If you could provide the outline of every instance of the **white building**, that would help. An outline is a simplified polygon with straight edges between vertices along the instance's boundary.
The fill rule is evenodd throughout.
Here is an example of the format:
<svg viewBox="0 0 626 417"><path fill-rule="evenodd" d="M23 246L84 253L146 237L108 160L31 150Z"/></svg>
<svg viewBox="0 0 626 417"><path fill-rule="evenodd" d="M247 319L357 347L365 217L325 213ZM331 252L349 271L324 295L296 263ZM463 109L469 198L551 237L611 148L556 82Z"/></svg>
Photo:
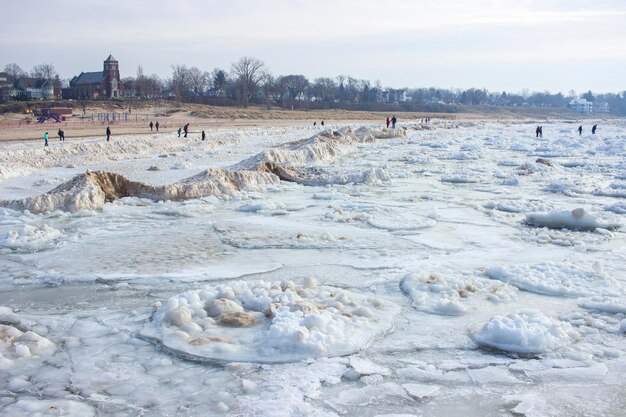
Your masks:
<svg viewBox="0 0 626 417"><path fill-rule="evenodd" d="M579 113L585 114L589 114L593 112L593 102L590 102L585 99L576 99L571 101L570 102L568 106L568 107L573 110Z"/></svg>

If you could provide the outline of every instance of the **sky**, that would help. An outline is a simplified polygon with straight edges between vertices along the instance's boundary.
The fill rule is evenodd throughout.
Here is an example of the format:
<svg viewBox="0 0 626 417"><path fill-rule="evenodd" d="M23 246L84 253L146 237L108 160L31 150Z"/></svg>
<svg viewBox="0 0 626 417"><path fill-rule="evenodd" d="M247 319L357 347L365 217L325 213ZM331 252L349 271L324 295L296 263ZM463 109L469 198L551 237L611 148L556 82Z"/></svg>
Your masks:
<svg viewBox="0 0 626 417"><path fill-rule="evenodd" d="M183 64L210 71L217 67L230 71L231 63L243 56L252 56L263 60L274 75L303 74L311 80L318 77L333 77L342 74L392 87L486 88L492 91L519 92L527 87L530 91L618 92L626 90L626 0L496 0L474 1L442 0L129 0L29 0L27 9L22 1L1 0L2 15L17 17L3 20L0 30L0 70L8 63L16 63L26 71L38 64L52 62L63 78L69 78L83 71L100 71L104 60L110 53L118 60L122 77L135 76L140 64L146 73L168 78L173 64Z"/></svg>

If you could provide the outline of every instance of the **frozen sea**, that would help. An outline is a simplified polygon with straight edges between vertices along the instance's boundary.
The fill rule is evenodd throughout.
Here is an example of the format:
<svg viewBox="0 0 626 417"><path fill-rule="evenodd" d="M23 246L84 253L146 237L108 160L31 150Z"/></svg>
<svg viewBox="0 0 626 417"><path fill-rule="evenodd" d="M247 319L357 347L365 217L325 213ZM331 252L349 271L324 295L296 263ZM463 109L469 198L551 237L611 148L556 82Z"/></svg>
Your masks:
<svg viewBox="0 0 626 417"><path fill-rule="evenodd" d="M88 170L104 170L152 185L172 184L209 168L231 169L258 155L282 155L300 145L290 165L315 173L314 179L238 189L231 194L168 202L127 196L89 210L56 210L37 214L0 207L0 416L387 416L623 416L626 409L626 121L602 121L595 135L577 133L578 122L543 122L544 137L534 138L535 123L435 121L425 124L406 122L399 127L405 134L369 135L382 129L366 125L367 140L332 142L358 131L361 126L333 126L326 132L300 127L211 130L203 143L195 133L185 140L172 133L114 137L108 145L103 138L51 141L47 150L33 142L0 144L0 201L38 196ZM323 137L325 149L307 139Z"/></svg>

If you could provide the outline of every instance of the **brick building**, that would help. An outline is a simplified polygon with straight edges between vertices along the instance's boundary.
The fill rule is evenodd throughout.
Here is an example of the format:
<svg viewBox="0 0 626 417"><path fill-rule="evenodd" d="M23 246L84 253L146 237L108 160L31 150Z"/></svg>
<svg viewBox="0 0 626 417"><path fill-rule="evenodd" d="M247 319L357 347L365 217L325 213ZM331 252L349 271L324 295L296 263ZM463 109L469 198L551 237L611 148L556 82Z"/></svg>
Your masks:
<svg viewBox="0 0 626 417"><path fill-rule="evenodd" d="M99 72L83 72L70 80L70 87L63 90L63 98L72 99L114 98L122 97L124 94L124 86L121 80L119 70L119 62L111 55L103 62L103 71Z"/></svg>

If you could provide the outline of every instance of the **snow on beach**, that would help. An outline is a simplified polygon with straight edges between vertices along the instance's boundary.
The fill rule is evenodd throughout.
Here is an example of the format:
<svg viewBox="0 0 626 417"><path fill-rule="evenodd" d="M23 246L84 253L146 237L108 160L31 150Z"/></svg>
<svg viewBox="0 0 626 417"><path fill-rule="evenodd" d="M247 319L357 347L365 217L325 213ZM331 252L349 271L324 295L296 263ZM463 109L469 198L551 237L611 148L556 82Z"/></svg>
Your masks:
<svg viewBox="0 0 626 417"><path fill-rule="evenodd" d="M626 123L603 120L599 134L578 136L577 123L543 121L544 138L534 137L534 125L526 122L432 121L426 125L409 121L396 130L372 126L336 125L322 131L306 126L210 130L205 142L168 133L116 136L107 145L101 137L54 142L46 149L35 143L6 143L0 150L0 350L0 415L300 416L501 415L619 415L626 406L626 344L624 197Z"/></svg>

